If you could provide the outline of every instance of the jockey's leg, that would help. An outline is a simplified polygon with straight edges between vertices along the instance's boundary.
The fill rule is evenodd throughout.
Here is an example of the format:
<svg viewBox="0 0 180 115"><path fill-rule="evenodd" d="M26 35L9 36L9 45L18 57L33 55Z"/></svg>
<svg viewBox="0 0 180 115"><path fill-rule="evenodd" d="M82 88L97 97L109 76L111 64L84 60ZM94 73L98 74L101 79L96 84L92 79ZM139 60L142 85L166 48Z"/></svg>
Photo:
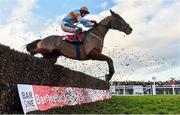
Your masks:
<svg viewBox="0 0 180 115"><path fill-rule="evenodd" d="M67 22L62 22L61 26L62 30L66 32L73 33L75 34L73 41L74 42L80 42L77 37L77 35L81 33L82 31L82 29L81 28L77 28L76 26L68 24Z"/></svg>
<svg viewBox="0 0 180 115"><path fill-rule="evenodd" d="M75 42L80 42L82 41L78 39L77 35L79 35L82 31L82 29L81 28L77 28L75 32L74 39Z"/></svg>
<svg viewBox="0 0 180 115"><path fill-rule="evenodd" d="M71 27L67 22L62 22L61 25L62 30L66 32L73 33L75 33L76 29L75 26L72 25Z"/></svg>

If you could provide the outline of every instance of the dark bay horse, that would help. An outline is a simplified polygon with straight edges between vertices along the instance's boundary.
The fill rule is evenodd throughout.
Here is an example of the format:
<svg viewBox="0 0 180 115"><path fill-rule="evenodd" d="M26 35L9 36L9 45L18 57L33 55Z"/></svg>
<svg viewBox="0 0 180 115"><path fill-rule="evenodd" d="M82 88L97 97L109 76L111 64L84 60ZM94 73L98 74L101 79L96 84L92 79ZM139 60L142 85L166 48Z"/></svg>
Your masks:
<svg viewBox="0 0 180 115"><path fill-rule="evenodd" d="M127 24L123 18L111 10L110 9L111 15L112 16L109 16L104 19L93 28L88 31L86 31L86 37L82 44L79 46L80 54L79 53L80 57L79 60L88 60L93 59L91 60L107 61L109 69L109 74L106 74L105 76L105 80L108 81L111 79L115 71L114 70L113 62L111 58L105 55L101 54L103 46L104 40L104 38L109 29L113 29L121 31L127 34L127 35L131 33L132 32L132 28ZM63 55L64 56L68 58L75 59L77 59L76 45L69 43L63 40L62 39L63 36L51 35L53 36L49 36L41 40L40 39L32 42L32 43L27 44L26 48L28 52L32 55L39 53L43 55L43 58L47 59L50 62L54 64L57 60L58 57Z"/></svg>

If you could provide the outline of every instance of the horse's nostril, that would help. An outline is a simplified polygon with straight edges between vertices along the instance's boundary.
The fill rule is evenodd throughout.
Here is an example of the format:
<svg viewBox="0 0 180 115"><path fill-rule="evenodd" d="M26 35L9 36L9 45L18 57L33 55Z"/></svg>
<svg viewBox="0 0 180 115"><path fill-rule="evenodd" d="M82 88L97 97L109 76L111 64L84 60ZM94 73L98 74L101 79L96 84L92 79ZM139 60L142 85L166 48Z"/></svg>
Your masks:
<svg viewBox="0 0 180 115"><path fill-rule="evenodd" d="M126 35L127 35L131 34L132 30L131 27L129 30L128 28Z"/></svg>
<svg viewBox="0 0 180 115"><path fill-rule="evenodd" d="M132 32L132 28L129 29L129 34Z"/></svg>

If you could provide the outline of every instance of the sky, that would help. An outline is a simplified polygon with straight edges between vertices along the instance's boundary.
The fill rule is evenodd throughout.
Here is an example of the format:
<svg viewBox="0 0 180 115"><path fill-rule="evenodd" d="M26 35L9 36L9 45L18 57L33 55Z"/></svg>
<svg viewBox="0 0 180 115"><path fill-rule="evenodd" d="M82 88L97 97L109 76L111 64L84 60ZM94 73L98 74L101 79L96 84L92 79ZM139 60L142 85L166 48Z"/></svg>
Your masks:
<svg viewBox="0 0 180 115"><path fill-rule="evenodd" d="M34 40L46 37L50 35L57 35L68 34L63 32L60 27L61 21L66 14L72 10L85 6L89 7L90 13L86 18L89 19L94 19L100 21L110 14L109 10L111 9L123 17L127 23L129 23L133 30L132 34L127 36L122 32L110 29L105 37L104 45L102 53L112 58L114 63L115 71L112 81L124 81L128 80L145 81L152 80L152 77L156 77L156 81L164 80L168 80L173 77L180 80L180 0L154 0L156 1L148 0L72 0L4 0L0 0L0 43L18 51L27 53L24 49L24 45ZM108 67L106 62L92 61L79 61L68 59L64 57L59 57L56 64L62 65L69 68L86 73L95 77L103 79L104 74L108 73Z"/></svg>

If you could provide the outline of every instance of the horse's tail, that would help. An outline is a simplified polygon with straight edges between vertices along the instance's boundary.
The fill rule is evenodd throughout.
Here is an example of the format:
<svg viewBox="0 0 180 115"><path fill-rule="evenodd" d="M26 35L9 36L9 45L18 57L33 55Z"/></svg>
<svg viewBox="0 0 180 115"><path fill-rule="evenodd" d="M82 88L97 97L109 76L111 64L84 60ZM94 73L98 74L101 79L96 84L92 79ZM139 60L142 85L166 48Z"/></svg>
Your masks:
<svg viewBox="0 0 180 115"><path fill-rule="evenodd" d="M25 45L21 46L18 50L22 51L23 52L27 45L26 43Z"/></svg>
<svg viewBox="0 0 180 115"><path fill-rule="evenodd" d="M37 46L37 45L40 40L41 42L41 39L37 39L39 40L36 40L26 45L26 50L32 54L33 50L38 47Z"/></svg>

